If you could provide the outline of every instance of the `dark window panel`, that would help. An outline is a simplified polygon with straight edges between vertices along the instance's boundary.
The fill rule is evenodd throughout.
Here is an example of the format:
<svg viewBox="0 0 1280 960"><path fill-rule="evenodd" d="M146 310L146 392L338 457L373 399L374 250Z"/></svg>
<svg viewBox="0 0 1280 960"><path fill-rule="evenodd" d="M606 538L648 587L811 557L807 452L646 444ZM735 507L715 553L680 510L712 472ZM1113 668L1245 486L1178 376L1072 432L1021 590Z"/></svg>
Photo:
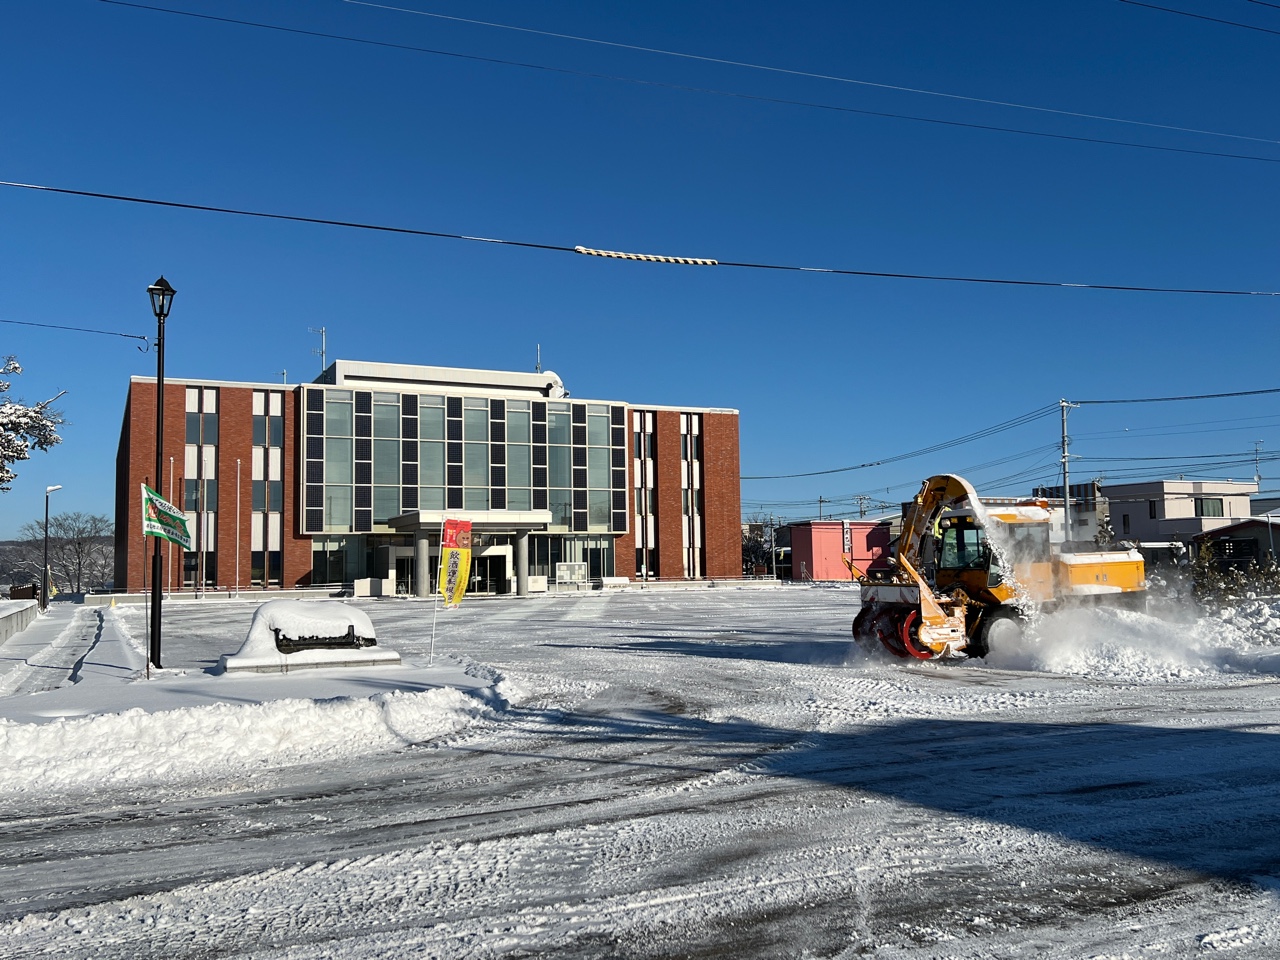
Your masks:
<svg viewBox="0 0 1280 960"><path fill-rule="evenodd" d="M418 444L410 440L406 440L402 442L402 453L401 451L402 460L406 462L418 462L420 454Z"/></svg>
<svg viewBox="0 0 1280 960"><path fill-rule="evenodd" d="M532 485L536 488L541 488L545 490L547 486L548 474L548 469L545 467L537 467L535 466L532 471Z"/></svg>
<svg viewBox="0 0 1280 960"><path fill-rule="evenodd" d="M401 437L405 439L417 439L418 435L418 417L401 417Z"/></svg>
<svg viewBox="0 0 1280 960"><path fill-rule="evenodd" d="M323 461L324 457L324 440L322 436L308 436L306 443L306 455L308 460Z"/></svg>
<svg viewBox="0 0 1280 960"><path fill-rule="evenodd" d="M354 459L357 461L372 461L372 443L371 439L365 438L357 438L354 442Z"/></svg>
<svg viewBox="0 0 1280 960"><path fill-rule="evenodd" d="M617 468L625 468L627 456L625 449L614 448L611 452L612 467Z"/></svg>
<svg viewBox="0 0 1280 960"><path fill-rule="evenodd" d="M579 510L586 511L588 506L588 496L586 490L573 490L573 503L575 511Z"/></svg>
<svg viewBox="0 0 1280 960"><path fill-rule="evenodd" d="M537 445L545 445L547 441L547 425L544 421L543 423L535 422L532 425L532 439L536 449Z"/></svg>
<svg viewBox="0 0 1280 960"><path fill-rule="evenodd" d="M625 532L627 528L627 513L625 512L614 512L612 516L611 531L620 533Z"/></svg>
<svg viewBox="0 0 1280 960"><path fill-rule="evenodd" d="M372 484L372 464L369 462L358 462L353 465L353 481L357 484Z"/></svg>
<svg viewBox="0 0 1280 960"><path fill-rule="evenodd" d="M536 489L532 490L533 509L538 510L546 510L548 502L548 494L546 488L542 489Z"/></svg>
<svg viewBox="0 0 1280 960"><path fill-rule="evenodd" d="M587 511L575 511L573 517L573 530L576 532L586 532L588 529Z"/></svg>
<svg viewBox="0 0 1280 960"><path fill-rule="evenodd" d="M532 464L536 466L547 466L548 460L547 448L544 446L536 446L532 448Z"/></svg>
<svg viewBox="0 0 1280 960"><path fill-rule="evenodd" d="M490 445L490 460L491 464L505 465L506 461L506 454L505 445L500 443L495 443Z"/></svg>
<svg viewBox="0 0 1280 960"><path fill-rule="evenodd" d="M324 435L324 413L308 412L306 418L306 431L309 437L315 437Z"/></svg>
<svg viewBox="0 0 1280 960"><path fill-rule="evenodd" d="M401 394L401 411L403 416L416 418L418 414L419 404L418 398L416 394Z"/></svg>
<svg viewBox="0 0 1280 960"><path fill-rule="evenodd" d="M355 436L360 437L372 437L373 430L372 423L373 419L371 415L363 414L357 414L354 419L354 428Z"/></svg>
<svg viewBox="0 0 1280 960"><path fill-rule="evenodd" d="M354 489L354 505L357 510L364 508L371 508L372 504L372 488L368 486L356 486Z"/></svg>
<svg viewBox="0 0 1280 960"><path fill-rule="evenodd" d="M462 415L463 405L461 397L446 397L446 414L448 418L461 420Z"/></svg>
<svg viewBox="0 0 1280 960"><path fill-rule="evenodd" d="M454 510L462 509L463 505L463 492L461 488L450 488L447 492L447 509Z"/></svg>
<svg viewBox="0 0 1280 960"><path fill-rule="evenodd" d="M401 493L402 505L402 509L406 511L418 509L418 498L419 492L416 485L411 487L403 487Z"/></svg>
<svg viewBox="0 0 1280 960"><path fill-rule="evenodd" d="M571 408L572 410L572 423L585 425L587 421L587 413L585 404L573 404Z"/></svg>
<svg viewBox="0 0 1280 960"><path fill-rule="evenodd" d="M490 415L492 420L505 420L505 401L502 399L490 399Z"/></svg>
<svg viewBox="0 0 1280 960"><path fill-rule="evenodd" d="M451 420L446 421L446 436L449 441L461 441L463 438L463 425L461 420Z"/></svg>
<svg viewBox="0 0 1280 960"><path fill-rule="evenodd" d="M306 463L306 483L323 483L323 463L318 461L311 461Z"/></svg>
<svg viewBox="0 0 1280 960"><path fill-rule="evenodd" d="M532 404L532 420L535 422L541 422L545 423L547 419L547 406L546 402L540 401L534 401Z"/></svg>
<svg viewBox="0 0 1280 960"><path fill-rule="evenodd" d="M505 488L506 484L506 470L505 466L498 465L490 466L490 483L491 487L500 487Z"/></svg>
<svg viewBox="0 0 1280 960"><path fill-rule="evenodd" d="M463 468L461 464L447 464L447 484L451 487L461 487L463 483Z"/></svg>
<svg viewBox="0 0 1280 960"><path fill-rule="evenodd" d="M505 442L505 430L506 426L505 421L499 420L493 420L490 426L490 439L492 442L499 443Z"/></svg>
<svg viewBox="0 0 1280 960"><path fill-rule="evenodd" d="M572 451L572 465L575 467L587 467L587 452L585 448L575 447Z"/></svg>
<svg viewBox="0 0 1280 960"><path fill-rule="evenodd" d="M491 509L506 509L507 505L506 492L505 488L493 488L491 491Z"/></svg>
<svg viewBox="0 0 1280 960"><path fill-rule="evenodd" d="M309 509L305 511L306 521L306 530L310 532L320 532L323 526L323 509Z"/></svg>
<svg viewBox="0 0 1280 960"><path fill-rule="evenodd" d="M451 442L446 445L447 449L447 463L454 464L461 464L463 460L463 444L459 442Z"/></svg>
<svg viewBox="0 0 1280 960"><path fill-rule="evenodd" d="M401 483L404 485L411 485L416 488L419 481L418 474L418 464L415 462L411 463L403 463L401 467Z"/></svg>
<svg viewBox="0 0 1280 960"><path fill-rule="evenodd" d="M323 488L321 485L316 484L306 486L306 508L323 508L324 503Z"/></svg>
<svg viewBox="0 0 1280 960"><path fill-rule="evenodd" d="M574 468L573 473L573 485L575 489L580 489L585 490L587 486L587 470L584 468Z"/></svg>
<svg viewBox="0 0 1280 960"><path fill-rule="evenodd" d="M627 494L625 490L616 490L612 492L612 509L615 511L625 511L627 508Z"/></svg>
<svg viewBox="0 0 1280 960"><path fill-rule="evenodd" d="M367 392L359 391L354 394L354 412L357 414L372 414L372 392Z"/></svg>
<svg viewBox="0 0 1280 960"><path fill-rule="evenodd" d="M625 409L623 406L615 405L610 407L610 411L611 425L615 427L625 427Z"/></svg>
<svg viewBox="0 0 1280 960"><path fill-rule="evenodd" d="M263 415L252 415L252 446L265 446L267 442L267 417Z"/></svg>
<svg viewBox="0 0 1280 960"><path fill-rule="evenodd" d="M621 489L625 489L627 485L626 476L626 471L616 469L612 471L612 488L616 490Z"/></svg>
<svg viewBox="0 0 1280 960"><path fill-rule="evenodd" d="M355 532L370 532L372 529L372 509L357 509L355 512L355 519L354 528Z"/></svg>
<svg viewBox="0 0 1280 960"><path fill-rule="evenodd" d="M585 446L587 442L587 429L585 425L579 425L575 424L572 428L572 442L574 446Z"/></svg>
<svg viewBox="0 0 1280 960"><path fill-rule="evenodd" d="M324 391L320 390L308 390L306 396L306 410L309 412L318 412L323 413L324 407Z"/></svg>
<svg viewBox="0 0 1280 960"><path fill-rule="evenodd" d="M626 432L624 427L611 427L611 445L615 448L625 448L626 444Z"/></svg>

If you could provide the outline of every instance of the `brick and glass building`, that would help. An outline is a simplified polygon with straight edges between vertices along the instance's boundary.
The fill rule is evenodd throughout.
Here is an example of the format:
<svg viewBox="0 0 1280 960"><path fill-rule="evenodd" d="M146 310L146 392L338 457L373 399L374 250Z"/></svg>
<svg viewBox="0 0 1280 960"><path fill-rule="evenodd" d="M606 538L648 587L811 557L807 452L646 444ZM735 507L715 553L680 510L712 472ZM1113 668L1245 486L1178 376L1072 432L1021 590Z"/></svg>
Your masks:
<svg viewBox="0 0 1280 960"><path fill-rule="evenodd" d="M166 590L339 586L369 577L394 579L397 592L428 596L433 587L443 518L471 519L474 537L472 589L490 593L537 592L570 577L677 580L736 578L741 572L738 411L571 398L557 375L336 360L314 383L300 385L165 379L165 475L154 483L155 378L134 377L130 383L117 458L116 587L138 592L150 574L150 543L141 537L139 486L145 482L185 509L195 540L191 552L173 548L164 565Z"/></svg>

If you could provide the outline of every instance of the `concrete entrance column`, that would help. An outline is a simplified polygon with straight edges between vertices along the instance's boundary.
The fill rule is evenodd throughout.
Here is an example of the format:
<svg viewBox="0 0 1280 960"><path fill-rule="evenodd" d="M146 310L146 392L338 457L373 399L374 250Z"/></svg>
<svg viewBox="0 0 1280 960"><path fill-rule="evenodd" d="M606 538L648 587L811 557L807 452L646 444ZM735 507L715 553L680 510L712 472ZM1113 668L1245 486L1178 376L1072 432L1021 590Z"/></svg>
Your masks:
<svg viewBox="0 0 1280 960"><path fill-rule="evenodd" d="M528 595L528 575L529 534L527 530L517 533L515 562L516 570L516 595L523 597Z"/></svg>
<svg viewBox="0 0 1280 960"><path fill-rule="evenodd" d="M420 529L415 532L415 596L428 599L431 595L430 578L430 541L427 533L424 529Z"/></svg>

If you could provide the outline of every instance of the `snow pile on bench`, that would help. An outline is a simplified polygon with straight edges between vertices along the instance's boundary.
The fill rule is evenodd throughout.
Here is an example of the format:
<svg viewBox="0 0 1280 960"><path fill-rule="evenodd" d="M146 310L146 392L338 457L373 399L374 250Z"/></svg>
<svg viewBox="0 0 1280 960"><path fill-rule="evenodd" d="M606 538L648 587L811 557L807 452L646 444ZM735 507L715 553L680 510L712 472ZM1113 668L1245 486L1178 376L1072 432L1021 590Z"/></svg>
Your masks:
<svg viewBox="0 0 1280 960"><path fill-rule="evenodd" d="M281 599L266 602L256 610L245 642L236 654L221 656L220 665L224 672L250 671L264 673L309 668L381 665L399 665L400 657L397 652L376 647L375 631L367 615L361 610L338 601L302 601Z"/></svg>

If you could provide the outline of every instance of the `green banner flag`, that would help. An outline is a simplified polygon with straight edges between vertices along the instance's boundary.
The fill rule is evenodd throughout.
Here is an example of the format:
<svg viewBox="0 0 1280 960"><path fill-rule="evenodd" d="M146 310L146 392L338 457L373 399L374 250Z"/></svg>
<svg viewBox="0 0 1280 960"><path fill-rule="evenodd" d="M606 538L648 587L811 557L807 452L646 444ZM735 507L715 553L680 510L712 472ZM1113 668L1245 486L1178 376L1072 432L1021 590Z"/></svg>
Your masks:
<svg viewBox="0 0 1280 960"><path fill-rule="evenodd" d="M180 545L187 550L192 550L192 541L183 512L169 503L143 483L142 490L143 535L156 536Z"/></svg>

